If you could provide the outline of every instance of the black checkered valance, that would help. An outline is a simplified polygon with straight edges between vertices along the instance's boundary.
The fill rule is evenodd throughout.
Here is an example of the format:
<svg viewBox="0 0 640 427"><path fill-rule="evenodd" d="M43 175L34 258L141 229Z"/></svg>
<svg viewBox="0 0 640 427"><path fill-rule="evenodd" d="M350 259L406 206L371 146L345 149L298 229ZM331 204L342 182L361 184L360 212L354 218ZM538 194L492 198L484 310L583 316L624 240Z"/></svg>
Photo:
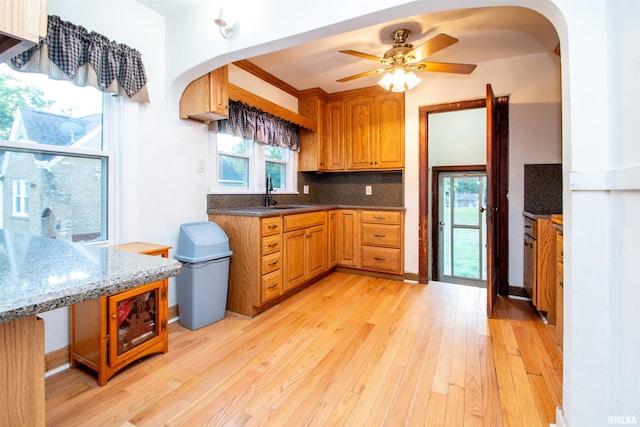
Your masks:
<svg viewBox="0 0 640 427"><path fill-rule="evenodd" d="M300 146L299 131L299 126L280 118L264 112L263 111L240 102L230 100L229 105L229 114L228 119L220 120L211 124L210 129L216 132L228 134L268 145L298 151Z"/></svg>
<svg viewBox="0 0 640 427"><path fill-rule="evenodd" d="M19 71L43 73L54 79L71 81L78 86L92 86L103 92L119 94L138 102L148 103L149 99L146 86L147 80L140 53L126 45L117 43L96 32L91 32L80 26L61 20L59 16L49 15L48 20L47 36L35 46L9 60L9 66Z"/></svg>

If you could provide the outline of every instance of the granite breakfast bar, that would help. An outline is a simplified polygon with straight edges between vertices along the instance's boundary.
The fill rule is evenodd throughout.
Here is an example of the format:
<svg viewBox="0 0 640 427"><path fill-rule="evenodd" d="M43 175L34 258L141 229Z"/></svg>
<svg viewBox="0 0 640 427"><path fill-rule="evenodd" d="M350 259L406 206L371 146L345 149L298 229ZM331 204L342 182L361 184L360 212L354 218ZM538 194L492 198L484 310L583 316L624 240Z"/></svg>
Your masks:
<svg viewBox="0 0 640 427"><path fill-rule="evenodd" d="M133 288L140 285L178 275L181 270L181 263L171 259L144 255L0 230L0 284L2 291L0 295L0 376L4 383L0 391L0 425L44 425L45 416L44 367L44 323L37 314L83 301Z"/></svg>

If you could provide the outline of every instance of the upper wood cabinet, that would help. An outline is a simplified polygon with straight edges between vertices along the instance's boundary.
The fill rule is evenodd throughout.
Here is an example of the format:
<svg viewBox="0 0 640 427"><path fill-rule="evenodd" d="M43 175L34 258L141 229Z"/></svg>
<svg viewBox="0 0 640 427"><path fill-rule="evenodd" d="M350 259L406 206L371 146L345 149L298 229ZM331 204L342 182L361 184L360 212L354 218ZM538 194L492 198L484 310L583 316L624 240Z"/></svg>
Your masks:
<svg viewBox="0 0 640 427"><path fill-rule="evenodd" d="M345 126L345 109L342 100L327 102L325 110L324 135L323 139L325 160L324 161L325 170L332 171L336 171L345 170L346 164L344 128Z"/></svg>
<svg viewBox="0 0 640 427"><path fill-rule="evenodd" d="M184 91L180 100L180 118L200 121L206 123L216 120L223 119L228 117L229 96L228 95L228 66L224 66L212 71L196 80L190 83Z"/></svg>
<svg viewBox="0 0 640 427"><path fill-rule="evenodd" d="M375 87L336 93L329 95L319 90L304 91L299 100L299 108L300 114L318 122L318 133L301 130L301 147L299 159L299 167L301 171L338 171L361 170L398 170L404 168L404 94L385 92Z"/></svg>
<svg viewBox="0 0 640 427"><path fill-rule="evenodd" d="M0 63L7 60L38 43L40 39L45 37L47 32L47 0L12 0L12 1L0 1Z"/></svg>
<svg viewBox="0 0 640 427"><path fill-rule="evenodd" d="M317 171L326 169L325 158L325 146L323 138L327 130L325 117L326 109L323 92L318 89L306 91L301 94L298 100L298 110L299 114L312 120L317 124L317 131L315 132L304 128L300 128L300 133L301 147L298 158L298 171Z"/></svg>
<svg viewBox="0 0 640 427"><path fill-rule="evenodd" d="M388 93L381 95L362 97L347 100L346 144L347 148L347 169L400 169L404 167L404 93Z"/></svg>

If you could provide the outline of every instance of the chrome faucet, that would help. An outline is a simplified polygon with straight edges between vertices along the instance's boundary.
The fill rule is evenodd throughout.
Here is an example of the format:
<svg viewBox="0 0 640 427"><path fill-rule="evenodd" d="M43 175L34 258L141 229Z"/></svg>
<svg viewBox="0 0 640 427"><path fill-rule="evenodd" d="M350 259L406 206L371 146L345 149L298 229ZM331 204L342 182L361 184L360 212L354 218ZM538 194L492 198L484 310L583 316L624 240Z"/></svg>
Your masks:
<svg viewBox="0 0 640 427"><path fill-rule="evenodd" d="M271 175L267 175L266 178L266 183L265 188L266 186L265 202L265 206L267 207L271 206L271 201L272 203L271 196L272 198L271 193L273 191L273 187Z"/></svg>

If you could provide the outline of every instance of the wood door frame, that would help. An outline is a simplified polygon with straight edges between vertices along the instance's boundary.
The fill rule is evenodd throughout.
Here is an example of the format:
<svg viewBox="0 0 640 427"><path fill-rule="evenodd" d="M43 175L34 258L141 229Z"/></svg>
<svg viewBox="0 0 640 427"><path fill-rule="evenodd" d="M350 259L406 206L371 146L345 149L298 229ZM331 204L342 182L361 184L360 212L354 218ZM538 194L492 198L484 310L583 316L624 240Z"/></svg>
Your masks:
<svg viewBox="0 0 640 427"><path fill-rule="evenodd" d="M462 173L469 172L486 172L486 165L481 165L444 166L432 167L431 204L432 208L431 215L431 246L433 250L432 255L432 264L431 274L435 281L439 274L439 251L435 249L439 248L439 199L439 181L441 173L454 172L458 172Z"/></svg>
<svg viewBox="0 0 640 427"><path fill-rule="evenodd" d="M428 181L429 177L428 162L428 114L486 107L486 98L477 99L419 107L419 227L418 231L419 237L418 255L419 259L419 283L427 283L429 279L429 216L428 212L429 200ZM498 291L500 295L508 295L508 258L508 159L509 137L509 96L497 96L500 117L498 141L500 156L500 173L499 177L498 214L497 222L500 226L498 231L499 255Z"/></svg>

